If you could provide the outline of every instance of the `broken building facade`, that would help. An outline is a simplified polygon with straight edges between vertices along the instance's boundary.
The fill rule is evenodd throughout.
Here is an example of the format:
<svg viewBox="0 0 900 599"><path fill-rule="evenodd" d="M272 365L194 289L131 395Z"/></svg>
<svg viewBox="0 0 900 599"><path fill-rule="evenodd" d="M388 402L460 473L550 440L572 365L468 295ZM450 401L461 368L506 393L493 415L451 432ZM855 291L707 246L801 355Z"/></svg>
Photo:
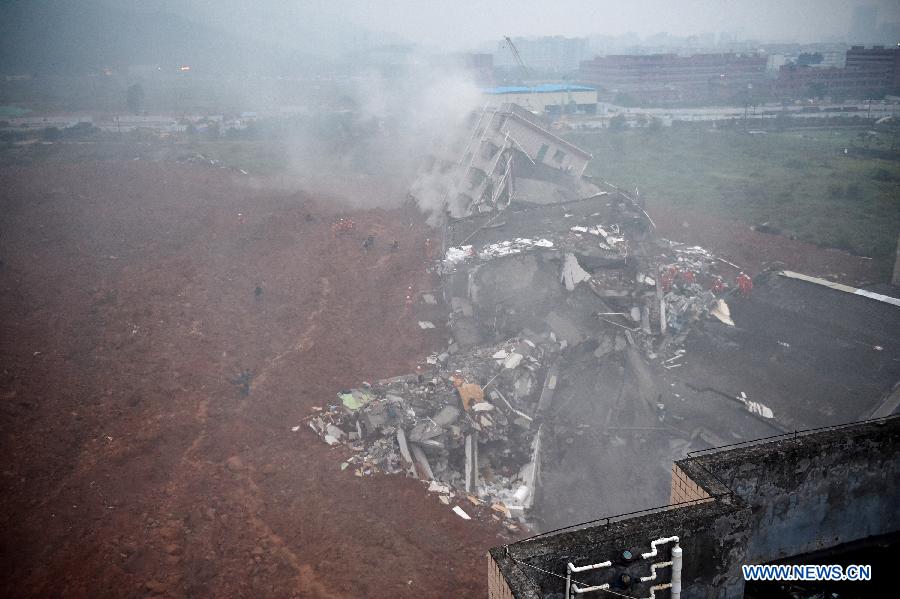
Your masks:
<svg viewBox="0 0 900 599"><path fill-rule="evenodd" d="M439 211L447 210L452 218L504 209L515 201L554 202L559 198L548 197L546 186L534 188L525 184L533 181L552 182L559 193L565 193L570 198L587 197L591 192L583 186L582 174L591 158L590 154L551 133L547 124L531 113L513 104L504 104L497 108L489 108L472 114L464 134L448 136L453 140L428 157L420 175L411 187L410 194L421 206L432 207Z"/></svg>

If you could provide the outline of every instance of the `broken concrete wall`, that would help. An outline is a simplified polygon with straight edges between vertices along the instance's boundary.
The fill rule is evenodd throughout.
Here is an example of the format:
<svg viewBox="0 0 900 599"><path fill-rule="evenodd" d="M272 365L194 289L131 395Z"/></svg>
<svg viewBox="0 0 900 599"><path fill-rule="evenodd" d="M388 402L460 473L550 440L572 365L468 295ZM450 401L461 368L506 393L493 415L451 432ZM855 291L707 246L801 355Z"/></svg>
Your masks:
<svg viewBox="0 0 900 599"><path fill-rule="evenodd" d="M872 536L900 530L900 421L896 417L881 424L867 424L723 452L678 462L678 466L693 478L699 468L707 468L753 509L752 529L747 552L748 563L760 563L828 548Z"/></svg>
<svg viewBox="0 0 900 599"><path fill-rule="evenodd" d="M564 291L558 281L559 265L556 253L536 252L528 254L496 259L481 265L470 274L468 296L475 309L475 315L480 325L501 337L507 337L542 320L557 302L561 300Z"/></svg>

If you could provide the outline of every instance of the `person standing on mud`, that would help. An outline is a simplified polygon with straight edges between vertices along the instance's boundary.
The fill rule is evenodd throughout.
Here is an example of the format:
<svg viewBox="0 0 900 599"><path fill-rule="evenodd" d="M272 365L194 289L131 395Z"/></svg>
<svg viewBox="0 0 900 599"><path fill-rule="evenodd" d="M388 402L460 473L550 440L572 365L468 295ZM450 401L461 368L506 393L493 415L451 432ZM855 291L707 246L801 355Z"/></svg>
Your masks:
<svg viewBox="0 0 900 599"><path fill-rule="evenodd" d="M374 235L368 235L363 244L363 250L367 253L374 248L375 239Z"/></svg>

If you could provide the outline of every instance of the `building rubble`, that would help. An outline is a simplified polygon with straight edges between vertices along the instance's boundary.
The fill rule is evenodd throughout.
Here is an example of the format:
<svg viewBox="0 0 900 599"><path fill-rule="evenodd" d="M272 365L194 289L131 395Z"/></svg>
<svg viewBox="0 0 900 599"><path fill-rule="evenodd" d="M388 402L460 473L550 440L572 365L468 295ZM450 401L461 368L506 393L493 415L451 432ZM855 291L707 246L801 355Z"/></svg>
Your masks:
<svg viewBox="0 0 900 599"><path fill-rule="evenodd" d="M642 450L645 462L661 451L659 463L671 461L670 445L649 451L644 440L622 440L613 430L662 430L666 408L652 366L663 372L679 368L686 352L682 344L696 321L710 320L732 327L725 280L732 277L737 266L700 249L659 238L638 197L609 183L582 176L590 155L552 134L537 118L516 106L506 105L473 115L470 133L455 144L456 159L433 157L409 195L421 205L441 200L442 258L431 267L439 277L451 338L441 354L429 356L416 374L384 380L342 392L308 422L326 443L348 447L352 454L342 465L360 477L376 473L404 474L430 483L429 489L447 503L462 498L491 509L495 518L517 518L525 523L541 498L542 463L558 469L579 468L581 462L564 456L589 435L610 441L608 457L622 461L632 451ZM585 485L563 477L556 491ZM696 436L687 434L680 446L686 447Z"/></svg>
<svg viewBox="0 0 900 599"><path fill-rule="evenodd" d="M559 336L574 344L584 340L585 334L571 334L574 329L595 337L611 329L627 330L649 359L673 357L693 322L701 318L714 318L732 327L724 280L735 266L703 249L653 237L653 223L629 193L610 187L610 191L602 191L589 198L548 205L513 206L496 216L476 215L450 221L446 235L449 240L442 271L445 292L452 307L451 326L463 346L480 343L486 330L502 337L542 320ZM552 272L557 280L552 284L547 273ZM455 245L457 238L467 243Z"/></svg>
<svg viewBox="0 0 900 599"><path fill-rule="evenodd" d="M535 421L543 398L552 393L557 380L552 370L564 345L551 334L528 334L496 344L453 354L430 356L422 373L383 380L339 393L335 401L309 420L309 426L329 445L343 444L354 453L345 462L359 477L377 473L404 474L433 483L428 489L450 499L454 494L466 494L505 517L521 517L532 504L539 472L540 426Z"/></svg>

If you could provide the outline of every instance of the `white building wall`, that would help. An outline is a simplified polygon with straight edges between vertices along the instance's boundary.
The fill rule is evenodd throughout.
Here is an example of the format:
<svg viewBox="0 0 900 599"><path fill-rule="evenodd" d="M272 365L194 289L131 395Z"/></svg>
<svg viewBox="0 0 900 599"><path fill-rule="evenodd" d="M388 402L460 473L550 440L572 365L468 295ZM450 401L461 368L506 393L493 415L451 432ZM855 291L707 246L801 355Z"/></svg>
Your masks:
<svg viewBox="0 0 900 599"><path fill-rule="evenodd" d="M501 127L500 132L504 136L508 133L521 147L529 156L532 160L571 172L579 177L582 173L587 164L589 159L563 145L532 127L512 118L507 118ZM541 157L541 149L545 144L547 148ZM557 152L563 153L559 158Z"/></svg>

